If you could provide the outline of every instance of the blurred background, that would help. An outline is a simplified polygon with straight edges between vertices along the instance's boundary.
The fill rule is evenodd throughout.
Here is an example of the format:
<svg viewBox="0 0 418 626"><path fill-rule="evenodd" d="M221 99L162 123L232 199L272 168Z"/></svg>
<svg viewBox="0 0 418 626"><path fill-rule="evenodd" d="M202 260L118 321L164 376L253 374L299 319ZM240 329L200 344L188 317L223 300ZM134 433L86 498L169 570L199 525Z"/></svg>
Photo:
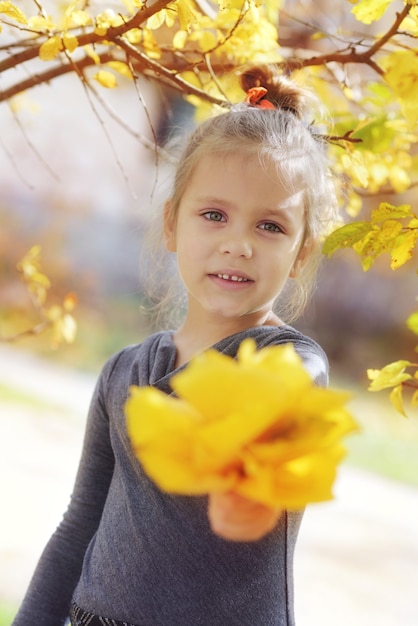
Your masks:
<svg viewBox="0 0 418 626"><path fill-rule="evenodd" d="M95 380L106 358L129 343L138 343L157 327L146 292L151 270L144 255L151 219L169 193L169 167L157 163L154 151L146 149L134 134L163 143L169 129L192 124L192 109L144 80L140 85L146 112L130 82L120 77L118 89L104 93L107 108L93 107L77 77L69 76L25 93L11 106L4 102L0 108L0 316L2 337L23 330L36 322L36 312L31 313L29 296L16 273L16 264L33 244L41 245L43 270L52 281L49 299L60 303L67 292L75 293L78 330L75 342L52 350L47 333L8 344L0 341L0 449L2 510L0 540L0 626L10 624L41 551L67 505L80 452L85 416ZM357 257L349 250L322 264L317 291L305 316L295 325L318 341L330 356L332 386L353 390L352 409L362 426L362 433L349 438L349 453L337 480L335 501L312 507L306 514L296 555L296 613L298 626L417 624L413 584L418 570L418 412L411 410L408 420L395 413L385 392L367 393L367 368L378 368L393 360L415 358L413 334L405 328L405 319L416 307L416 263L409 263L394 274L383 256L369 273L364 273ZM304 3L307 21L321 20L328 29L340 27L346 3L315 3ZM305 37L302 22L298 33L289 30L289 37ZM395 201L414 203L414 197L405 194ZM132 133L121 127L116 118L123 118Z"/></svg>

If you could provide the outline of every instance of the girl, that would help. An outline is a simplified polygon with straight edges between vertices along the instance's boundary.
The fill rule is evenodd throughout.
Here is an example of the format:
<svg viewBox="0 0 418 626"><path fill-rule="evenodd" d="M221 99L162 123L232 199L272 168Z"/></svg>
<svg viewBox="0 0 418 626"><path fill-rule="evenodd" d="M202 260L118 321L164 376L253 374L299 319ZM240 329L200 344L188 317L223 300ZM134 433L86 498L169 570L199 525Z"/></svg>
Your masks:
<svg viewBox="0 0 418 626"><path fill-rule="evenodd" d="M327 358L315 342L284 323L273 310L273 305L289 281L295 284L294 296L287 302L286 310L302 311L318 256L318 245L335 212L335 200L329 181L323 144L304 121L307 97L303 91L263 67L245 71L241 78L247 101L204 123L193 133L179 163L171 199L166 203L163 224L166 249L177 254L179 272L187 292L187 310L183 324L175 331L158 332L139 345L128 347L110 359L100 375L90 410L82 456L70 506L43 554L13 626L60 626L71 616L71 625L158 626L289 626L293 624L292 556L302 513L273 510L232 493L212 495L208 498L172 496L162 492L146 477L134 455L126 432L124 406L130 385L153 385L170 394L170 377L195 354L212 346L234 357L243 338L253 337L259 347L292 342L314 380L324 386L327 381Z"/></svg>

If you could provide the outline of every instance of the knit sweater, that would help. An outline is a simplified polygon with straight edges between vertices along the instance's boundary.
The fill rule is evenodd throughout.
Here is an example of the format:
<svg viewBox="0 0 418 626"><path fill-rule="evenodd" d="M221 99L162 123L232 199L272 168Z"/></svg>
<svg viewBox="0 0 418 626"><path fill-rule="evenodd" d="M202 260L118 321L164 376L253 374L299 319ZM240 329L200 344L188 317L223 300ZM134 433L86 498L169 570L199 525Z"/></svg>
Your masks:
<svg viewBox="0 0 418 626"><path fill-rule="evenodd" d="M294 625L293 604L293 554L302 512L284 512L274 530L257 542L230 542L219 537L210 530L207 515L207 498L170 495L161 491L145 474L133 453L127 434L124 409L130 385L151 385L170 394L169 380L175 372L176 351L170 330L152 335L141 344L128 347L109 359L99 377L90 407L80 465L69 507L62 521L43 552L21 607L11 626L62 626L68 618L71 601L91 613L141 626L290 626ZM219 342L213 348L234 357L242 339L253 337L259 347L292 342L315 382L320 385L327 385L328 366L325 354L314 341L288 326L277 327L265 326L238 333Z"/></svg>

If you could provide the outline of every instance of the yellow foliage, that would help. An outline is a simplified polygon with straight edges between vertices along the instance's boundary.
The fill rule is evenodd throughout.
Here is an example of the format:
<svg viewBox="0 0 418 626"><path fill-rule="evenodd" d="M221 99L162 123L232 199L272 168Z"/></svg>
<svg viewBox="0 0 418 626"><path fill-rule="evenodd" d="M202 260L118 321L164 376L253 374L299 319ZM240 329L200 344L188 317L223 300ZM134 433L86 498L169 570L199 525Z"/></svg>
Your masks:
<svg viewBox="0 0 418 626"><path fill-rule="evenodd" d="M72 5L66 10L66 28L77 27L84 27L92 24L92 17L84 10L77 9Z"/></svg>
<svg viewBox="0 0 418 626"><path fill-rule="evenodd" d="M22 10L17 7L12 3L8 1L0 1L0 14L3 14L17 22L24 25L28 24L28 20Z"/></svg>
<svg viewBox="0 0 418 626"><path fill-rule="evenodd" d="M69 53L72 53L78 46L78 41L77 37L67 33L65 33L62 39L64 47Z"/></svg>
<svg viewBox="0 0 418 626"><path fill-rule="evenodd" d="M39 55L40 59L44 61L49 61L55 59L64 48L63 42L60 36L55 35L51 37L40 46Z"/></svg>
<svg viewBox="0 0 418 626"><path fill-rule="evenodd" d="M70 343L74 341L77 329L77 325L72 313L76 304L76 296L71 293L66 296L61 306L57 305L45 306L47 292L51 286L50 280L41 270L40 254L41 250L40 245L35 245L28 251L17 265L17 269L26 285L31 296L35 307L41 319L41 323L33 328L18 334L16 338L26 335L37 334L48 328L52 330L52 336L51 345L55 348L63 341Z"/></svg>
<svg viewBox="0 0 418 626"><path fill-rule="evenodd" d="M418 120L418 114L416 105L418 97L418 49L413 50L402 50L393 52L380 61L381 66L385 72L385 79L397 97L404 115L413 128Z"/></svg>
<svg viewBox="0 0 418 626"><path fill-rule="evenodd" d="M28 19L28 23L31 29L42 32L43 31L50 31L55 28L55 24L50 16L46 16L36 15L37 16L32 16Z"/></svg>
<svg viewBox="0 0 418 626"><path fill-rule="evenodd" d="M382 17L393 0L358 0L351 11L358 21L360 21L365 24L369 24L380 19Z"/></svg>
<svg viewBox="0 0 418 626"><path fill-rule="evenodd" d="M407 322L407 327L413 332L418 335L418 312L413 312L408 318L406 324Z"/></svg>
<svg viewBox="0 0 418 626"><path fill-rule="evenodd" d="M125 408L129 435L136 455L151 478L163 489L170 492L189 495L230 490L265 504L293 509L303 508L307 503L330 499L337 466L345 452L341 439L358 427L344 406L349 396L345 393L316 387L304 368L301 360L291 345L270 347L257 351L254 341L246 340L241 345L236 360L211 350L195 358L183 371L172 378L171 385L177 397L170 396L152 387L132 387Z"/></svg>
<svg viewBox="0 0 418 626"><path fill-rule="evenodd" d="M346 248L352 248L362 259L362 265L365 272L371 267L378 256L385 252L389 253L391 257L391 268L396 269L406 263L412 256L418 237L418 221L409 205L393 206L388 203L382 203L372 213L370 222L354 222L343 226L337 229L327 237L323 247L323 253L329 257L339 249Z"/></svg>
<svg viewBox="0 0 418 626"><path fill-rule="evenodd" d="M111 61L106 64L106 65L120 74L126 78L130 80L134 79L133 78L131 70L127 64L123 62L115 61Z"/></svg>
<svg viewBox="0 0 418 626"><path fill-rule="evenodd" d="M124 22L124 17L121 15L116 13L111 9L107 9L95 17L95 33L102 36L106 35L109 28L121 26Z"/></svg>
<svg viewBox="0 0 418 626"><path fill-rule="evenodd" d="M159 59L162 53L157 41L151 30L147 29L142 29L142 41L144 50L148 56L152 59Z"/></svg>
<svg viewBox="0 0 418 626"><path fill-rule="evenodd" d="M106 88L110 88L111 89L116 87L117 83L116 78L114 74L105 70L99 70L93 77L100 85Z"/></svg>
<svg viewBox="0 0 418 626"><path fill-rule="evenodd" d="M412 379L411 375L404 370L413 364L405 360L400 360L389 364L380 370L370 369L367 370L368 379L372 381L369 386L370 391L379 391L387 388L394 387L408 380Z"/></svg>
<svg viewBox="0 0 418 626"><path fill-rule="evenodd" d="M41 271L40 255L41 249L39 245L35 245L26 254L17 265L17 269L21 274L24 281L27 285L30 292L33 296L37 305L41 305L45 302L47 291L50 287L50 281Z"/></svg>
<svg viewBox="0 0 418 626"><path fill-rule="evenodd" d="M404 360L400 360L388 364L380 370L368 369L367 374L370 381L369 390L373 392L385 389L392 388L390 395L390 400L397 411L403 415L406 416L403 404L403 391L405 383L409 384L412 381L416 381L412 386L418 388L418 365L414 364L409 361ZM405 370L412 367L417 368L414 377ZM416 406L418 390L414 394L411 402L412 406Z"/></svg>

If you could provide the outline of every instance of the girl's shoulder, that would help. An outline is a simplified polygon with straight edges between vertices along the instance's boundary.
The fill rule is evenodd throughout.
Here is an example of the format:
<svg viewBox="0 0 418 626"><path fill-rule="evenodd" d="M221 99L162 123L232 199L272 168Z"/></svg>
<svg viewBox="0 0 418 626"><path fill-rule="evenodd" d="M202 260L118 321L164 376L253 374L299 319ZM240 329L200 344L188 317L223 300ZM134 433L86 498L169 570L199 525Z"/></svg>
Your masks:
<svg viewBox="0 0 418 626"><path fill-rule="evenodd" d="M160 331L149 336L140 343L128 345L111 356L104 365L101 375L102 380L115 382L119 379L124 382L128 381L132 384L146 385L155 383L173 371L176 357L176 350L172 339L173 331Z"/></svg>
<svg viewBox="0 0 418 626"><path fill-rule="evenodd" d="M256 342L258 350L259 349L275 345L283 345L291 343L296 351L302 359L305 367L317 385L324 386L328 385L329 367L328 359L324 350L315 340L289 325L275 326L268 325L252 328L242 331L223 340L214 346L218 350L231 356L235 356L242 341L247 338L251 338Z"/></svg>

